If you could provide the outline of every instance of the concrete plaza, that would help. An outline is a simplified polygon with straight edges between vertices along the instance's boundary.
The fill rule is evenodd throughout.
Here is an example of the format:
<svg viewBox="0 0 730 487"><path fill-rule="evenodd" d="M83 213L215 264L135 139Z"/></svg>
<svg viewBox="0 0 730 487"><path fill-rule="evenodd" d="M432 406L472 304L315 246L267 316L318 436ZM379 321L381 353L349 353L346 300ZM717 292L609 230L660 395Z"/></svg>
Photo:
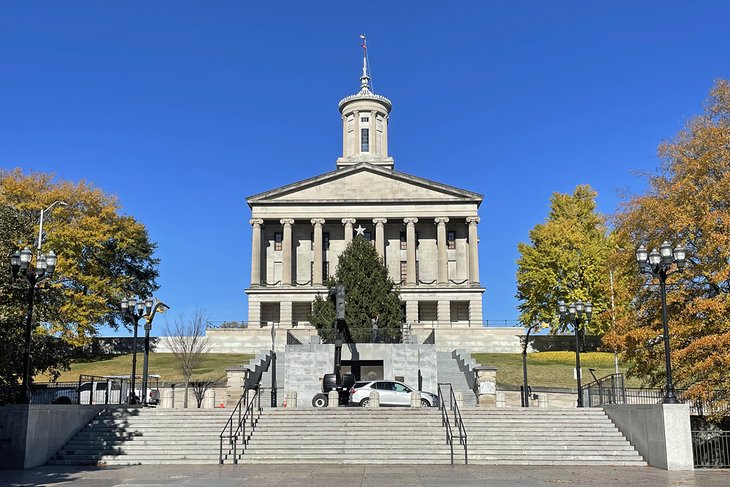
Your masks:
<svg viewBox="0 0 730 487"><path fill-rule="evenodd" d="M44 486L113 487L193 486L210 487L256 486L335 487L390 486L427 487L445 486L452 487L512 487L583 486L587 487L640 485L644 487L680 486L724 487L730 485L730 470L697 470L693 472L670 472L650 467L583 467L507 466L321 465L225 465L221 466L199 465L147 465L119 467L43 467L22 471L0 471L0 486Z"/></svg>

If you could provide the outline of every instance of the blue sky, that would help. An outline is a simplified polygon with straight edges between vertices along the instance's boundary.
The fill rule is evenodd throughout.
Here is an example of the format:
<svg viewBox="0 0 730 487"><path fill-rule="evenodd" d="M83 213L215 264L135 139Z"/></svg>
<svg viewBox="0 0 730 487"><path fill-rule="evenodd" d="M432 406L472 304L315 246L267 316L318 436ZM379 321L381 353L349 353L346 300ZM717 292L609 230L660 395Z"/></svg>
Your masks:
<svg viewBox="0 0 730 487"><path fill-rule="evenodd" d="M181 1L113 2L1 2L0 12L0 167L56 173L63 180L87 180L119 198L124 210L146 224L162 258L159 296L180 312L203 307L213 321L246 319L245 289L250 277L250 213L244 197L334 169L342 145L338 100L357 91L360 61L359 34L367 33L374 90L392 99L389 145L398 170L484 194L479 231L485 320L516 319L515 277L518 242L527 240L529 229L546 218L551 192L571 192L577 184L591 184L598 192L599 209L607 214L615 211L622 191L644 191L645 181L636 174L657 170L656 145L673 135L700 109L715 78L730 78L730 37L727 33L728 2L486 2L370 2L203 2Z"/></svg>

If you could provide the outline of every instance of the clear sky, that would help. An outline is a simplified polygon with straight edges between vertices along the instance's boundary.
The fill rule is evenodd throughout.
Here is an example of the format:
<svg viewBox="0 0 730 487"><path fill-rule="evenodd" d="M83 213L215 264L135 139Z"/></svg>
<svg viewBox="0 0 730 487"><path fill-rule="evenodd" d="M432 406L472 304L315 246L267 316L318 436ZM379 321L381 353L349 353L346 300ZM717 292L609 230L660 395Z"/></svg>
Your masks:
<svg viewBox="0 0 730 487"><path fill-rule="evenodd" d="M569 192L584 182L597 189L599 209L607 214L616 210L620 191L642 191L646 183L636 174L657 169L656 145L672 136L700 109L715 78L730 78L730 2L654 2L510 1L449 2L339 1L296 2L190 1L101 2L97 1L33 2L4 0L0 5L0 167L56 173L63 180L86 180L119 198L124 211L147 225L161 259L159 296L180 312L203 307L213 321L246 319L245 289L250 280L250 213L244 197L334 169L341 150L341 124L336 103L359 89L360 52L358 35L367 33L374 91L393 100L388 142L398 170L481 193L480 260L485 320L516 319L515 278L518 242L527 240L529 229L546 218L551 192Z"/></svg>

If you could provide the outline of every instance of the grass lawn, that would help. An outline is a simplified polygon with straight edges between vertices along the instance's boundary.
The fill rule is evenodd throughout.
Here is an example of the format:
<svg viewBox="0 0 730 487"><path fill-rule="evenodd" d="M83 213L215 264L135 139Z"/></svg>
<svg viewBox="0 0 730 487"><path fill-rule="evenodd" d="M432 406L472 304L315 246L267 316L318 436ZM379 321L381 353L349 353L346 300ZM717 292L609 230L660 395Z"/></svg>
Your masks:
<svg viewBox="0 0 730 487"><path fill-rule="evenodd" d="M527 354L528 382L530 386L569 388L575 388L576 382L574 378L575 358L575 352L535 352ZM471 355L478 363L497 367L497 381L499 386L514 386L518 387L523 384L522 354L494 353L477 353ZM614 357L612 353L598 352L581 353L581 367L583 371L583 384L594 381L588 369L593 367L596 377L600 378L614 373ZM626 387L641 387L641 381L637 379L626 379ZM625 373L627 366L619 362L619 372Z"/></svg>
<svg viewBox="0 0 730 487"><path fill-rule="evenodd" d="M71 369L63 372L58 380L62 382L79 380L79 374L85 374L101 376L127 375L131 374L132 354L124 355L100 356L76 360L71 363ZM252 354L216 354L210 353L205 356L202 364L193 375L191 379L218 379L225 381L227 367L248 363L253 356ZM149 373L161 375L161 381L168 382L182 382L182 377L178 369L177 362L172 353L150 353L149 360ZM137 374L141 376L143 368L143 353L137 353ZM36 376L35 381L42 382L50 380L45 376Z"/></svg>

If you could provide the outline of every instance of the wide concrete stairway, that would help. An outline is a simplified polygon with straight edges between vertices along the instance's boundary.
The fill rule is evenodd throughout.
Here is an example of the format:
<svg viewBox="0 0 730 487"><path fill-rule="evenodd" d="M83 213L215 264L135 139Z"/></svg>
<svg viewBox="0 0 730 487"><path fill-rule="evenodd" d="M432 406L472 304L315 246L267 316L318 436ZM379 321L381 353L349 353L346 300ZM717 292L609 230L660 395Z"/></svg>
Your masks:
<svg viewBox="0 0 730 487"><path fill-rule="evenodd" d="M374 409L364 408L284 409L265 409L244 454L239 454L238 463L328 463L353 464L450 464L449 446L445 442L445 433L441 423L440 411L436 408L382 408ZM233 462L233 458L229 457L225 463Z"/></svg>
<svg viewBox="0 0 730 487"><path fill-rule="evenodd" d="M590 465L645 466L647 464L601 409L501 408L497 409L465 408L461 410L468 437L469 464L519 465Z"/></svg>
<svg viewBox="0 0 730 487"><path fill-rule="evenodd" d="M121 408L102 413L73 437L48 463L52 465L85 465L174 464L217 463L219 458L219 434L231 413L231 409L187 409L163 409Z"/></svg>

